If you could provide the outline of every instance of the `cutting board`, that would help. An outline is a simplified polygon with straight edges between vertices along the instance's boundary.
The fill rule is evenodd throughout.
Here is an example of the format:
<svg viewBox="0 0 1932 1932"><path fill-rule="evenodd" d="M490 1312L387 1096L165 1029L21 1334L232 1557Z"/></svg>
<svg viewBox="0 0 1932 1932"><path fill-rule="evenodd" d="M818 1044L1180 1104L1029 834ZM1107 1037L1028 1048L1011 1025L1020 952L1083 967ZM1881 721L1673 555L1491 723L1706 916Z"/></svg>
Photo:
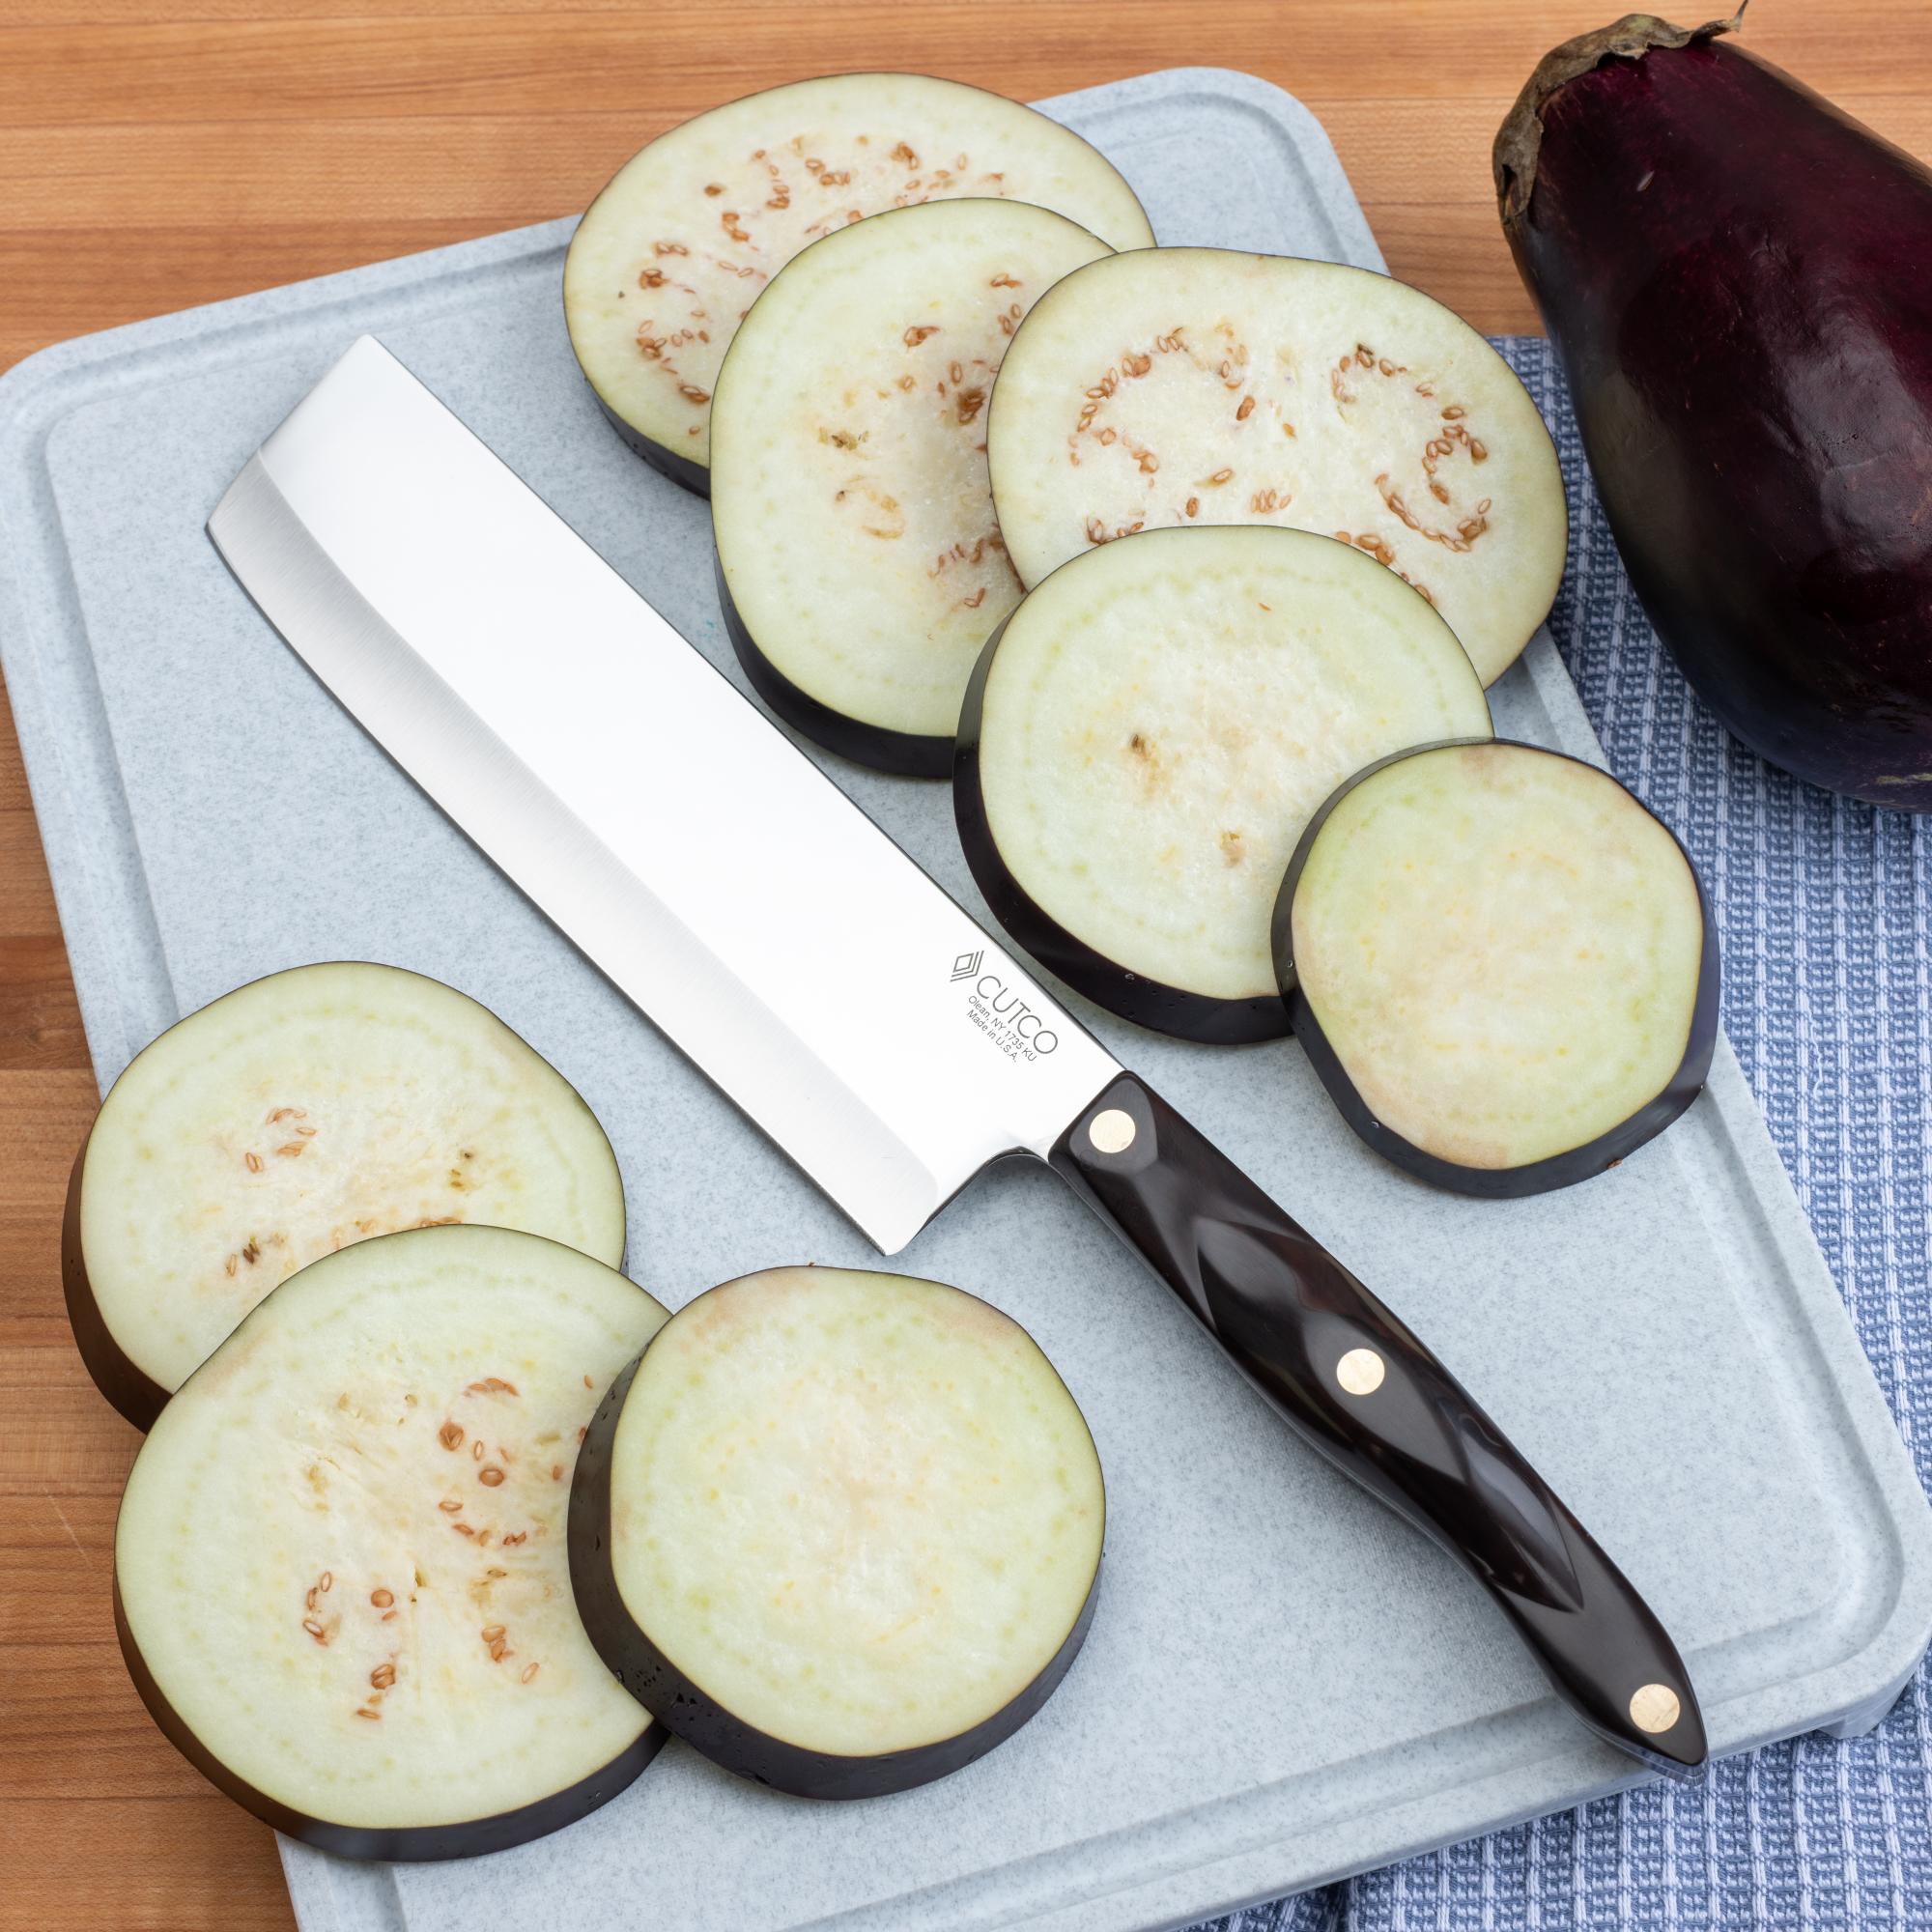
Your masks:
<svg viewBox="0 0 1932 1932"><path fill-rule="evenodd" d="M228 579L200 526L236 469L356 333L375 332L734 680L712 588L706 507L644 469L602 424L569 356L557 294L568 222L557 222L66 343L0 379L0 644L91 1045L103 1086L156 1031L242 980L314 958L371 956L437 975L492 1005L582 1090L609 1129L627 1174L635 1276L672 1306L720 1279L779 1262L870 1262L860 1237L451 827L314 683ZM304 1932L470 1932L544 1923L894 1932L910 1924L1130 1930L1190 1921L1616 1789L1640 1775L1560 1711L1494 1609L1446 1557L1296 1445L1183 1312L1043 1171L1018 1163L985 1175L922 1235L903 1264L980 1293L1022 1320L1059 1365L1091 1420L1110 1483L1104 1598L1085 1653L1042 1716L994 1754L936 1786L855 1806L812 1805L731 1780L675 1743L622 1799L561 1835L490 1859L432 1867L356 1867L284 1846ZM1877 1721L1932 1635L1932 1518L1732 1053L1721 1046L1708 1093L1674 1129L1609 1175L1555 1196L1494 1204L1435 1195L1381 1165L1343 1128L1292 1042L1219 1050L1156 1039L1080 1006L1083 1016L1424 1333L1648 1595L1683 1647L1719 1753L1820 1725L1845 1734ZM1199 69L1148 76L1046 103L1122 165L1163 239L1381 263L1324 135L1293 99L1246 75ZM944 788L827 763L837 781L977 913ZM1547 635L1492 693L1499 729L1594 758L1598 745ZM1563 407L1540 344L1510 345L1547 412Z"/></svg>

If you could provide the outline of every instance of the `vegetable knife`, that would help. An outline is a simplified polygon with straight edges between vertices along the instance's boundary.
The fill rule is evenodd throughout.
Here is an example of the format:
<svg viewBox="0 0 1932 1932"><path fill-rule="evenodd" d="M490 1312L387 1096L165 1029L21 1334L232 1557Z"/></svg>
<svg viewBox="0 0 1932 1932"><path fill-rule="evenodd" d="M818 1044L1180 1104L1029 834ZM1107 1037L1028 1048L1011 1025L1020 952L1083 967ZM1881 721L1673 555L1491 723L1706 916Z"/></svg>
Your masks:
<svg viewBox="0 0 1932 1932"><path fill-rule="evenodd" d="M1667 1775L1693 1776L1707 1755L1702 1719L1687 1670L1657 1616L1572 1513L1422 1341L1254 1182L1108 1050L373 337L353 346L246 464L210 518L209 533L243 589L327 687L498 867L889 1255L993 1159L1041 1158L1163 1279L1298 1435L1458 1558L1492 1596L1574 1714L1602 1738Z"/></svg>

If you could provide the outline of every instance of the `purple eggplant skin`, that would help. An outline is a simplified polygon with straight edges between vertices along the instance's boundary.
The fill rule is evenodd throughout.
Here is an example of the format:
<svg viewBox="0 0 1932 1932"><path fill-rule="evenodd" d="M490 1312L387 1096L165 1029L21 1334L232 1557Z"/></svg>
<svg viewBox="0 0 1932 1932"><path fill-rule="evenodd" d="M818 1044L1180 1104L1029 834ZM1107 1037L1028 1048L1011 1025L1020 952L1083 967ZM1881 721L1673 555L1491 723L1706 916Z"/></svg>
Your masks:
<svg viewBox="0 0 1932 1932"><path fill-rule="evenodd" d="M1635 14L1557 47L1540 64L1496 137L1493 165L1504 232L1563 362L1597 486L1635 591L1689 682L1738 737L1773 763L1825 788L1907 810L1932 808L1932 172L1780 71L1723 39L1736 20L1686 30Z"/></svg>
<svg viewBox="0 0 1932 1932"><path fill-rule="evenodd" d="M1290 1032L1289 1013L1279 997L1271 993L1244 1000L1218 998L1173 986L1129 970L1067 930L1033 898L1009 869L992 835L980 781L979 748L985 688L1006 625L1004 620L994 631L977 662L964 697L952 769L955 819L968 867L996 921L1033 959L1077 992L1107 1010L1153 1032L1207 1044L1248 1044L1280 1038Z"/></svg>
<svg viewBox="0 0 1932 1932"><path fill-rule="evenodd" d="M949 737L930 737L889 729L847 717L799 688L781 673L762 651L731 598L720 559L713 571L724 622L739 663L754 692L774 714L818 746L855 763L895 776L946 778L953 767L954 741Z"/></svg>
<svg viewBox="0 0 1932 1932"><path fill-rule="evenodd" d="M863 1799L910 1789L962 1769L1011 1736L1042 1707L1065 1677L1084 1643L1098 1601L1099 1564L1081 1608L1061 1647L1029 1684L987 1719L957 1735L877 1756L844 1756L802 1747L751 1725L721 1705L672 1661L633 1619L616 1585L610 1546L613 1452L618 1423L643 1351L611 1384L578 1454L569 1503L568 1548L573 1595L585 1631L611 1675L658 1720L646 1737L669 1729L724 1769L768 1788L799 1797L832 1800Z"/></svg>
<svg viewBox="0 0 1932 1932"><path fill-rule="evenodd" d="M1293 962L1293 909L1295 892L1318 835L1341 801L1358 784L1403 759L1461 745L1505 746L1520 741L1454 739L1402 751L1372 763L1341 784L1317 812L1296 846L1277 898L1271 927L1273 952L1282 994L1294 1035L1334 1106L1358 1138L1394 1166L1417 1179L1444 1190L1486 1199L1515 1199L1574 1185L1614 1167L1675 1122L1706 1086L1719 1034L1720 980L1719 938L1709 897L1693 860L1676 839L1697 891L1702 931L1698 977L1684 1054L1671 1078L1653 1098L1609 1131L1574 1149L1513 1168L1486 1169L1463 1166L1424 1150L1379 1121L1336 1054L1300 986ZM1551 756L1569 756L1542 747L1528 747Z"/></svg>
<svg viewBox="0 0 1932 1932"><path fill-rule="evenodd" d="M164 1737L222 1794L282 1833L341 1858L360 1861L429 1861L468 1858L511 1848L556 1831L595 1811L632 1783L668 1741L664 1727L653 1722L613 1761L580 1781L508 1812L435 1825L378 1828L345 1825L308 1815L264 1793L236 1775L212 1754L153 1679L128 1621L116 1583L113 1600L115 1625L126 1666L139 1697Z"/></svg>

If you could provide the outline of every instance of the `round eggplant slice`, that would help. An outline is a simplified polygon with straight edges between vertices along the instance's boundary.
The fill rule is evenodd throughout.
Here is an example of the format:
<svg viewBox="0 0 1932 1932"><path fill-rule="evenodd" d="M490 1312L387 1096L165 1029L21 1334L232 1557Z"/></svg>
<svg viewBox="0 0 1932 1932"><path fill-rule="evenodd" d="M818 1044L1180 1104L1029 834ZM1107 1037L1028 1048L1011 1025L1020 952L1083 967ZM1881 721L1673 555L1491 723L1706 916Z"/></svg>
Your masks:
<svg viewBox="0 0 1932 1932"><path fill-rule="evenodd" d="M961 697L980 649L1021 594L995 523L986 470L984 408L1006 344L1028 306L1066 272L1110 251L1066 217L1018 203L966 199L895 210L834 233L802 253L760 295L724 358L712 409L713 518L726 623L751 682L782 718L831 750L887 771L940 778L951 774Z"/></svg>
<svg viewBox="0 0 1932 1932"><path fill-rule="evenodd" d="M1292 530L1200 526L1140 535L1075 558L1033 589L985 650L965 703L954 799L966 857L990 908L1016 940L1061 979L1113 1012L1164 1033L1222 1044L1274 1037L1289 1031L1270 951L1270 921L1282 874L1306 823L1344 777L1391 752L1450 737L1488 737L1492 725L1480 682L1453 632L1420 596L1355 548Z"/></svg>
<svg viewBox="0 0 1932 1932"><path fill-rule="evenodd" d="M1006 355L989 417L991 480L1001 526L1021 581L1030 587L1062 562L1127 533L1199 522L1293 527L1340 538L1391 568L1440 609L1488 685L1519 655L1550 609L1565 561L1568 516L1554 448L1533 402L1497 352L1454 313L1413 288L1367 270L1317 262L1188 247L1141 252L1097 262L1072 274L1035 306Z"/></svg>
<svg viewBox="0 0 1932 1932"><path fill-rule="evenodd" d="M655 1300L602 1263L530 1234L448 1226L372 1239L314 1263L263 1302L169 1402L133 1463L116 1526L115 1589L122 1648L138 1691L163 1732L222 1792L282 1832L343 1857L389 1860L462 1858L525 1842L589 1813L625 1787L656 1752L664 1735L610 1675L586 1636L570 1593L564 1518L580 1439L603 1389L666 1319Z"/></svg>
<svg viewBox="0 0 1932 1932"><path fill-rule="evenodd" d="M1408 1172L1442 1187L1492 1198L1526 1195L1582 1180L1615 1164L1675 1121L1704 1086L1718 1030L1719 961L1715 929L1696 871L1674 837L1623 785L1589 764L1523 744L1499 743L1434 747L1383 761L1342 786L1302 839L1284 885L1275 922L1278 961L1296 1034L1344 1118L1370 1146Z"/></svg>
<svg viewBox="0 0 1932 1932"><path fill-rule="evenodd" d="M713 1288L681 1310L603 1401L579 1462L569 1520L573 1581L585 1625L611 1669L664 1724L725 1768L783 1791L823 1798L866 1797L911 1787L955 1771L1002 1742L1040 1708L1071 1664L1094 1612L1104 1523L1102 1472L1083 1416L1044 1354L1010 1318L956 1289L893 1274L789 1266Z"/></svg>
<svg viewBox="0 0 1932 1932"><path fill-rule="evenodd" d="M441 983L395 967L337 961L280 972L222 996L159 1036L129 1064L105 1097L71 1174L62 1243L68 1311L83 1360L100 1392L137 1428L148 1428L167 1399L270 1290L311 1261L370 1236L449 1222L479 1222L546 1235L615 1266L624 1257L625 1218L621 1179L610 1144L588 1107L562 1076L486 1008Z"/></svg>
<svg viewBox="0 0 1932 1932"><path fill-rule="evenodd" d="M733 333L764 285L794 256L818 238L881 211L961 196L1008 198L1057 210L1117 247L1149 247L1154 239L1136 197L1113 166L1080 137L1029 107L971 86L914 74L861 72L811 79L754 94L706 112L650 142L620 170L588 209L572 242L564 271L565 319L580 365L606 413L632 447L674 479L702 494L708 487L710 392Z"/></svg>

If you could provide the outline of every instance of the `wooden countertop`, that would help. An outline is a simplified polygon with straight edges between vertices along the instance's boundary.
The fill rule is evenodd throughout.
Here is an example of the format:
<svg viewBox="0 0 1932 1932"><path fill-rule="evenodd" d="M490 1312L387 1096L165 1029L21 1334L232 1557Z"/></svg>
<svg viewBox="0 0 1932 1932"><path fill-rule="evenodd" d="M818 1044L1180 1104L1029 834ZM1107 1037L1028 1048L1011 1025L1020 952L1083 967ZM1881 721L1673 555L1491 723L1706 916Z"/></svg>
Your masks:
<svg viewBox="0 0 1932 1932"><path fill-rule="evenodd" d="M911 0L659 0L644 8L578 0L412 0L353 14L350 0L181 0L201 18L155 25L153 0L0 0L0 368L61 337L578 210L618 162L652 134L710 103L808 72L869 67L927 70L1030 99L1178 64L1241 67L1295 92L1326 125L1393 268L1493 332L1535 325L1501 241L1489 185L1488 144L1511 98L1547 46L1611 15L1597 0L981 0L970 7ZM56 1241L67 1174L97 1098L18 750L0 701L0 1650L8 1668L0 1720L0 1932L212 1926L243 1932L292 1923L270 1832L213 1794L154 1731L127 1682L110 1627L109 1553L116 1496L137 1438L91 1388L71 1345L61 1303ZM1932 155L1932 35L1923 10L1903 0L1757 0L1749 43L1913 152Z"/></svg>

